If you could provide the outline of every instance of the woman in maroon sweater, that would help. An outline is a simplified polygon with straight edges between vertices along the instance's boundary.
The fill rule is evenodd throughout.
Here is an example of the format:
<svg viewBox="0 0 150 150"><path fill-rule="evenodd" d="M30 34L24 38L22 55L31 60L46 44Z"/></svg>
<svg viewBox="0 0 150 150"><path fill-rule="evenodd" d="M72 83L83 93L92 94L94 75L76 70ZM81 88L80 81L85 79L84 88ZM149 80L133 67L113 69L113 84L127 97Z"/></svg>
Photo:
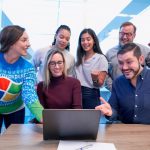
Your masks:
<svg viewBox="0 0 150 150"><path fill-rule="evenodd" d="M53 49L49 50L45 59L45 61L43 75L44 80L37 85L37 91L39 99L44 108L59 109L80 109L82 108L81 95L81 86L79 80L76 79L71 77L67 77L65 71L65 60L63 55L61 51L57 50L51 50Z"/></svg>

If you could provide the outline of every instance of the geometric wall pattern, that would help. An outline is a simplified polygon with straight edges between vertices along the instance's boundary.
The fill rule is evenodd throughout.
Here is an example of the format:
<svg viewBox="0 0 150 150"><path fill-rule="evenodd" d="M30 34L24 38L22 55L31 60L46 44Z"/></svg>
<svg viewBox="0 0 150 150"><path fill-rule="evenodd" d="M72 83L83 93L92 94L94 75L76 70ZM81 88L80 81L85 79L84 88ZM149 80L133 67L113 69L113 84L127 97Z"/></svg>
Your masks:
<svg viewBox="0 0 150 150"><path fill-rule="evenodd" d="M132 21L137 26L138 32L136 38L137 42L147 45L149 38L149 29L150 23L148 22L144 23L147 18L150 18L150 0L114 0L113 1L107 0L104 1L100 0L56 0L58 1L50 0L10 0L0 0L0 27L2 28L7 25L13 24L17 24L22 26L26 28L28 32L30 39L31 45L30 54L32 55L33 52L40 48L51 44L54 35L57 28L60 24L66 24L70 26L72 34L71 35L71 51L74 55L76 54L77 42L79 34L83 28L88 27L94 29L98 36L100 41L101 47L104 53L115 44L117 44L118 31L117 31L121 23L125 21ZM144 30L142 29L144 24Z"/></svg>
<svg viewBox="0 0 150 150"><path fill-rule="evenodd" d="M141 1L139 0L133 0L115 17L114 18L111 22L107 24L103 30L99 33L98 32L98 36L100 40L101 41L108 37L108 34L105 33L110 33L105 31L111 31L119 28L120 24L122 24L122 22L129 21L132 19L133 19L133 17L138 15L139 14L145 9L149 6L150 6L150 1L148 0Z"/></svg>

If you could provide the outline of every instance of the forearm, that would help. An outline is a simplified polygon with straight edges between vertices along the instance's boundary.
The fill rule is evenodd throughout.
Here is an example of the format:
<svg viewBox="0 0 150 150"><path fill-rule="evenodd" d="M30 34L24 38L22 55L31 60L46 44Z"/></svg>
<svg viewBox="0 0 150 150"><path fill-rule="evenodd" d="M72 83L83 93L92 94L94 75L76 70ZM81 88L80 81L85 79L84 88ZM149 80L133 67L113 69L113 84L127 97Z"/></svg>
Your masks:
<svg viewBox="0 0 150 150"><path fill-rule="evenodd" d="M103 71L101 72L100 72L96 80L95 78L93 81L93 85L97 87L101 87L103 85L107 75L107 72Z"/></svg>
<svg viewBox="0 0 150 150"><path fill-rule="evenodd" d="M35 103L29 104L27 106L31 112L36 118L40 123L42 119L42 114L43 108L41 104L40 104L38 100L37 101L33 102Z"/></svg>

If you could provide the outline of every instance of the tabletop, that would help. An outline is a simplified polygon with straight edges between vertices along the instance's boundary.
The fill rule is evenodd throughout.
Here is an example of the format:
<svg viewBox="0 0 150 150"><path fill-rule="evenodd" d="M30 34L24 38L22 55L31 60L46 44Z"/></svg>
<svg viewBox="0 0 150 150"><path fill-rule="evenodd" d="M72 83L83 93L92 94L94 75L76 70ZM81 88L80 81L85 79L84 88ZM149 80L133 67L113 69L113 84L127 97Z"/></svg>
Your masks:
<svg viewBox="0 0 150 150"><path fill-rule="evenodd" d="M114 143L115 146L117 150L142 150L140 149L146 150L150 150L150 127L149 125L131 124L100 124L97 139L96 141L99 142L110 143ZM0 136L0 150L29 150L27 149L34 150L57 150L58 145L59 141L53 140L51 140L43 141L43 130L42 125L29 124L25 124L19 125L13 124L8 128L4 134Z"/></svg>

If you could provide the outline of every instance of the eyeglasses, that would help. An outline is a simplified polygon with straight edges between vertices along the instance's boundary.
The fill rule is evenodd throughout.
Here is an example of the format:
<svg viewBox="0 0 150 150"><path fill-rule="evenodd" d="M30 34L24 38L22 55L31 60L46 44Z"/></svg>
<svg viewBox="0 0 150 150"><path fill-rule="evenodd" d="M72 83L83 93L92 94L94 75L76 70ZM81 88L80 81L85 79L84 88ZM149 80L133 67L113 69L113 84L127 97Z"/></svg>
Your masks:
<svg viewBox="0 0 150 150"><path fill-rule="evenodd" d="M122 36L127 35L125 36L129 37L133 36L134 33L130 33L120 32L118 33Z"/></svg>
<svg viewBox="0 0 150 150"><path fill-rule="evenodd" d="M64 62L62 61L54 62L56 61L50 61L49 64L51 67L55 67L57 64L59 66L63 65Z"/></svg>

